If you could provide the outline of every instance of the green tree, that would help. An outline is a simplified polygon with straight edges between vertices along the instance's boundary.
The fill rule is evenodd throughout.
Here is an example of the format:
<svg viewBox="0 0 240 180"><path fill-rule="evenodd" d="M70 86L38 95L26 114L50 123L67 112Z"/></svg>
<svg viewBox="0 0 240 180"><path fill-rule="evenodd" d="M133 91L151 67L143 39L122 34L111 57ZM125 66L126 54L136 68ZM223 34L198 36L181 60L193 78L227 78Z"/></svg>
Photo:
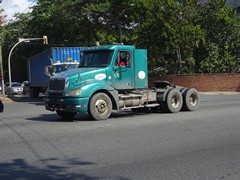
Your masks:
<svg viewBox="0 0 240 180"><path fill-rule="evenodd" d="M240 64L239 60L240 48L240 20L237 14L235 9L230 8L226 6L226 0L212 0L207 4L199 5L198 12L199 17L197 18L195 23L201 25L202 28L205 29L206 35L206 42L202 44L196 51L196 55L198 72L209 73L233 73L240 72Z"/></svg>
<svg viewBox="0 0 240 180"><path fill-rule="evenodd" d="M150 57L152 68L160 67L165 71L161 73L190 73L195 71L194 67L195 61L193 54L193 50L197 47L200 41L204 39L205 35L204 31L199 25L195 25L193 20L197 15L196 10L197 6L196 1L192 0L181 1L169 0L151 0L144 4L148 8L146 21L140 25L139 32L138 31L139 39L139 44L147 46L150 51Z"/></svg>
<svg viewBox="0 0 240 180"><path fill-rule="evenodd" d="M225 0L210 0L209 3L199 4L194 0L73 0L38 0L38 3L33 8L31 13L20 15L16 14L16 20L4 26L1 32L3 39L4 64L7 66L6 57L12 46L17 42L19 37L41 37L47 34L49 41L49 47L56 46L93 46L97 40L102 44L108 44L114 42L121 42L139 47L148 49L148 53L150 71L156 73L155 68L162 70L156 74L187 73L201 72L200 73L230 72L235 73L240 71L239 55L240 47L240 21L235 9L227 7ZM15 68L13 72L16 77L26 78L26 59L37 53L42 51L47 47L39 43L31 42L35 44L24 43L15 50L12 56ZM22 71L23 77L19 76L21 70Z"/></svg>
<svg viewBox="0 0 240 180"><path fill-rule="evenodd" d="M79 35L83 35L86 40L87 38L89 43L95 43L95 41L100 41L102 44L115 42L129 44L133 44L136 40L135 28L142 20L144 16L144 9L140 9L140 7L144 7L143 5L143 1L127 0L90 0L77 0L66 8L69 13L71 8L71 14L68 14L68 18L73 18L76 23L81 24L80 28L82 33Z"/></svg>
<svg viewBox="0 0 240 180"><path fill-rule="evenodd" d="M31 31L28 26L29 20L32 14L28 13L26 14L15 14L15 21L12 22L5 25L4 25L1 36L2 36L3 52L3 53L4 75L7 82L8 80L8 59L9 53L12 47L18 42L20 38L39 37L32 34ZM16 47L11 55L11 65L12 81L18 81L20 82L27 79L27 58L28 58L38 53L43 51L45 48L43 45L42 41L37 42L35 40L34 42L24 43L22 43Z"/></svg>

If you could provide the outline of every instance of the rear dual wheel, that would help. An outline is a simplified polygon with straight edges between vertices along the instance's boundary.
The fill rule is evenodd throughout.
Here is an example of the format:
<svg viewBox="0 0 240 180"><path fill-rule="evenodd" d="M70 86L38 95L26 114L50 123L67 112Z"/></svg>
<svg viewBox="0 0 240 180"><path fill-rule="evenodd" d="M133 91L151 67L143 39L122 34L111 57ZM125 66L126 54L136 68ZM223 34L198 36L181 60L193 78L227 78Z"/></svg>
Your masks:
<svg viewBox="0 0 240 180"><path fill-rule="evenodd" d="M193 88L187 89L189 88L183 88L179 90L175 89L170 89L167 93L166 100L161 102L161 107L164 113L165 112L170 112L175 113L181 111L179 110L188 111L194 111L198 108L200 101L200 99L199 94L197 90Z"/></svg>
<svg viewBox="0 0 240 180"><path fill-rule="evenodd" d="M191 89L185 89L183 92L182 90L183 102L182 110L187 111L194 111L198 108L200 101L200 99L199 94L197 90L193 88L189 88Z"/></svg>
<svg viewBox="0 0 240 180"><path fill-rule="evenodd" d="M161 107L163 111L164 112L168 112L175 113L180 111L182 107L183 103L183 100L182 95L179 90L175 89L169 89L167 93L166 100L161 102L160 105L161 103Z"/></svg>

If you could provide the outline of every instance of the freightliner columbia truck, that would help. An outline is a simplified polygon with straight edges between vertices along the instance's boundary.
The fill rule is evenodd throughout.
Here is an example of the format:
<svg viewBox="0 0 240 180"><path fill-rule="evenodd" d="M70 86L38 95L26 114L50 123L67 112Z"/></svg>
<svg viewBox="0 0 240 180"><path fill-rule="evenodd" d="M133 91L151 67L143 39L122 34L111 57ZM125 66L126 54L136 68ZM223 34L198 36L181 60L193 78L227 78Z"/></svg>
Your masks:
<svg viewBox="0 0 240 180"><path fill-rule="evenodd" d="M117 111L130 109L137 112L145 111L151 109L159 111L176 113L182 110L189 111L193 111L197 109L200 101L198 91L193 88L178 88L174 85L168 82L163 81L158 81L154 82L154 87L150 88L148 86L147 49L138 49L133 46L123 45L107 45L105 46L100 46L84 48L81 53L81 60L78 68L58 74L50 78L49 85L44 98L45 107L47 110L54 111L61 117L65 119L72 119L79 112L87 112L94 120L101 120L108 119L113 111Z"/></svg>

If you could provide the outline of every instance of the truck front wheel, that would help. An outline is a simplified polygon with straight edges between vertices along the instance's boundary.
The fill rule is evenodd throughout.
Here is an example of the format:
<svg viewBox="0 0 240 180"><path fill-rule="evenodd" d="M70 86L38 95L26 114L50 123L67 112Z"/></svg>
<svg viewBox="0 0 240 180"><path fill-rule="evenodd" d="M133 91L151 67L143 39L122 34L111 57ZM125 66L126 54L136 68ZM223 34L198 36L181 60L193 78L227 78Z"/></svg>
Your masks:
<svg viewBox="0 0 240 180"><path fill-rule="evenodd" d="M64 119L73 119L74 117L77 113L78 112L68 112L60 111L56 111L57 114Z"/></svg>
<svg viewBox="0 0 240 180"><path fill-rule="evenodd" d="M89 105L89 111L88 109L89 114L93 119L98 120L107 120L110 115L112 111L112 102L110 98L107 94L103 93L96 93L91 97Z"/></svg>

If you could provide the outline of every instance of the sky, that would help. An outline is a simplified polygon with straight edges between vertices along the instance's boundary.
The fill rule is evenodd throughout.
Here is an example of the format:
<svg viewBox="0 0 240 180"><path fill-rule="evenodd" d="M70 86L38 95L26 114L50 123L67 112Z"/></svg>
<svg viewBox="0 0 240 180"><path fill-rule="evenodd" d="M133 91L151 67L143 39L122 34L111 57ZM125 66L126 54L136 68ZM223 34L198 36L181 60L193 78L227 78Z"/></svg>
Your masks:
<svg viewBox="0 0 240 180"><path fill-rule="evenodd" d="M37 0L2 0L4 1L0 4L0 8L1 8L5 11L1 14L3 15L7 15L7 18L6 16L5 21L8 21L14 17L12 16L16 13L26 13L30 11L29 7L34 5L35 3L36 5Z"/></svg>
<svg viewBox="0 0 240 180"><path fill-rule="evenodd" d="M4 13L3 11L2 15L7 15L6 19L4 20L8 22L11 18L12 19L14 14L17 13L26 13L30 11L29 7L35 5L37 1L38 0L3 0L2 4L1 2L0 4L0 8L4 9ZM231 6L233 6L240 5L240 0L227 0L227 3Z"/></svg>

